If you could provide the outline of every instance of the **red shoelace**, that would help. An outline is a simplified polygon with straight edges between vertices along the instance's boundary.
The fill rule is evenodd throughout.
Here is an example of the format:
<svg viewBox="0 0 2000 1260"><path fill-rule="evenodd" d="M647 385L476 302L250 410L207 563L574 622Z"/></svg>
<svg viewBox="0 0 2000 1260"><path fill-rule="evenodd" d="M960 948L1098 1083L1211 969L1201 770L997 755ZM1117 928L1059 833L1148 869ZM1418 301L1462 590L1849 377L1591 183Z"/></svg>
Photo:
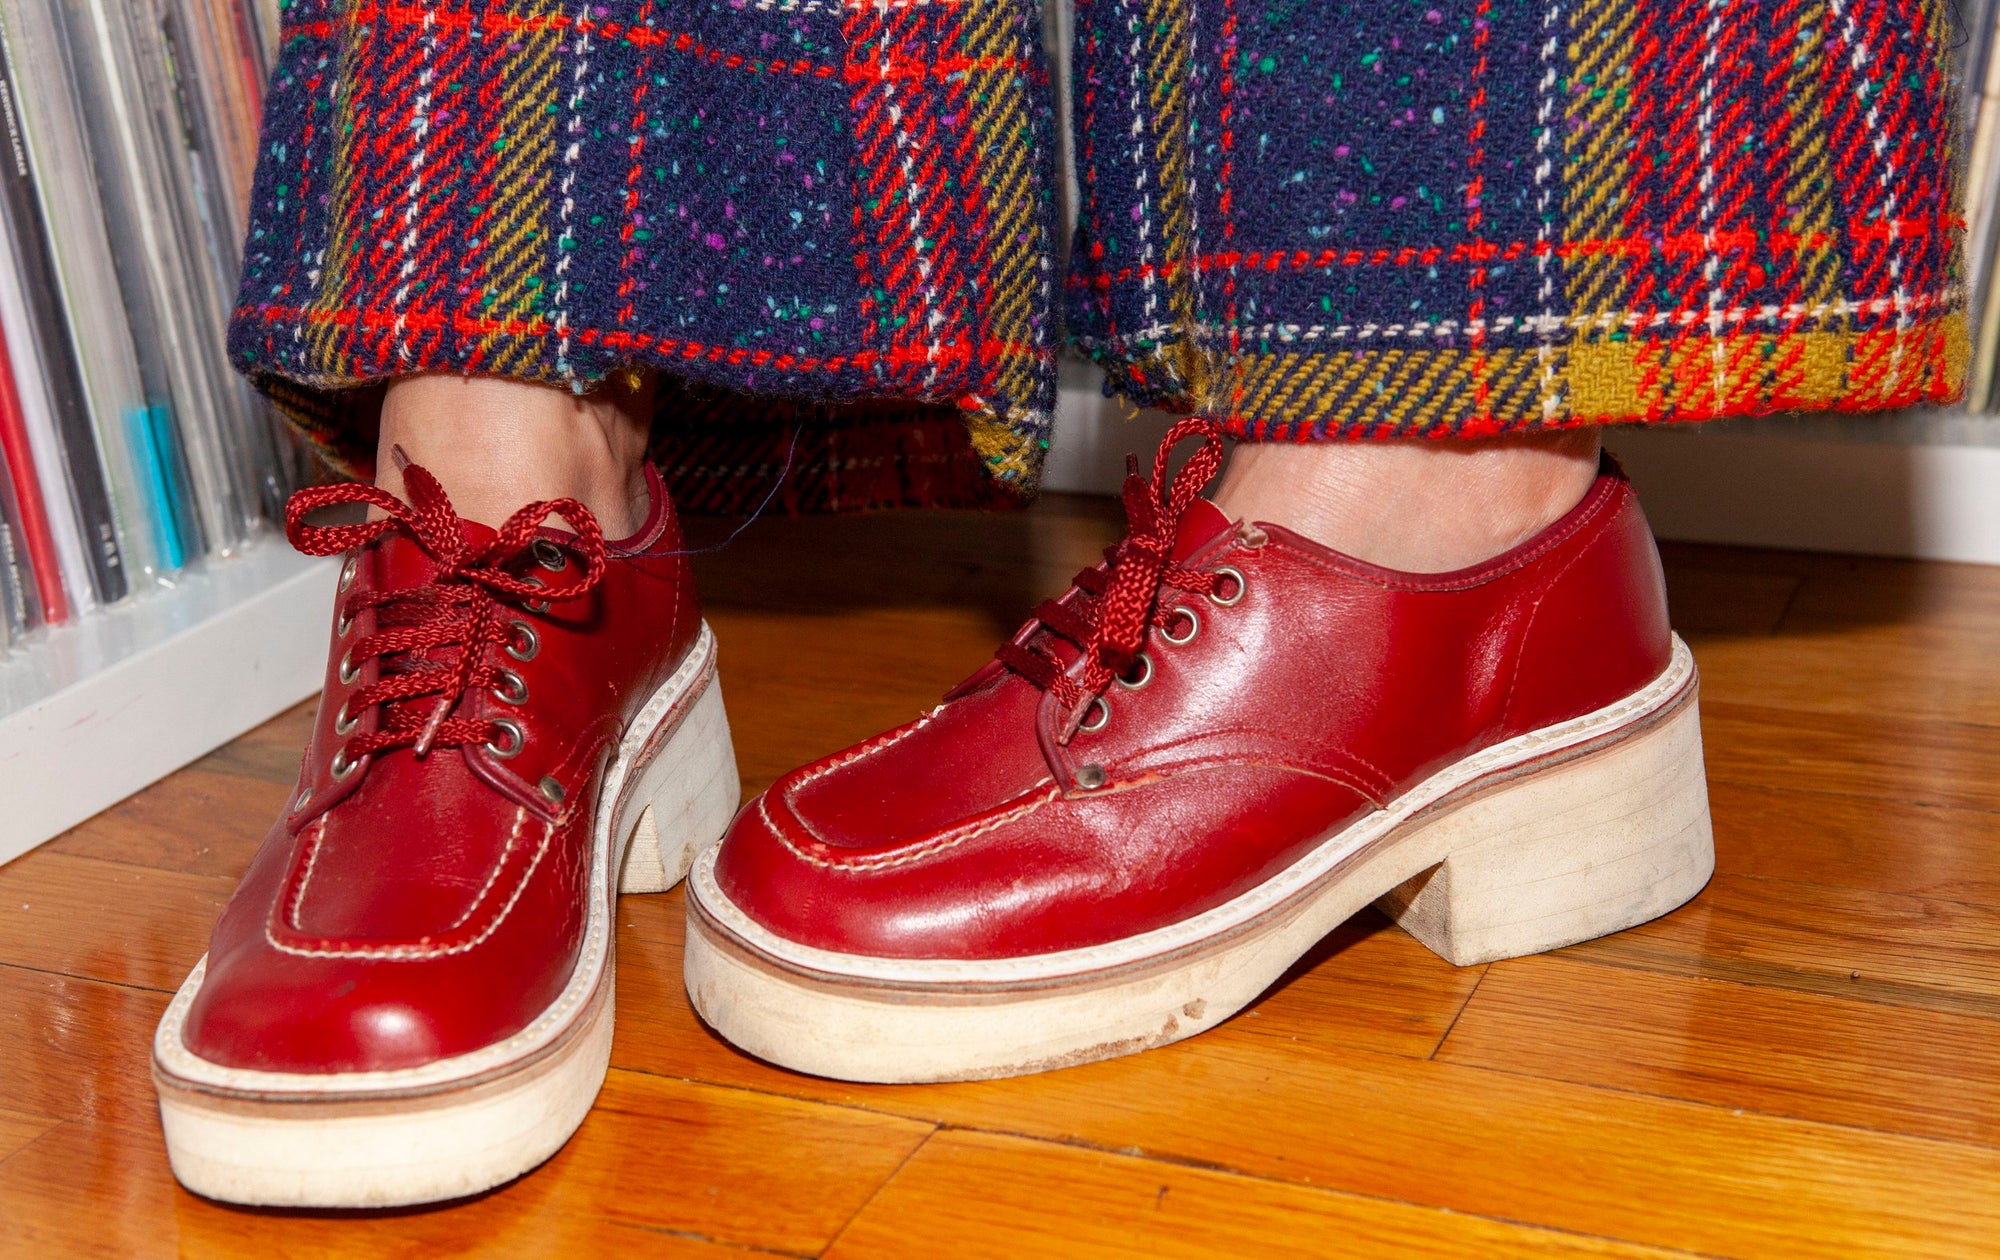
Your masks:
<svg viewBox="0 0 2000 1260"><path fill-rule="evenodd" d="M500 605L576 600L602 581L608 552L597 520L582 504L570 498L534 502L514 513L484 546L468 547L462 521L439 482L423 468L408 464L403 470L408 503L373 485L353 483L300 489L287 503L286 526L291 545L307 555L335 555L397 530L407 534L437 567L430 582L406 589L365 591L345 597L339 614L343 626L367 610L377 610L376 629L350 645L342 671L352 674L369 659L397 657L378 670L378 680L351 693L342 712L348 721L370 706L387 705L381 729L350 738L342 751L347 763L388 749L408 747L421 759L434 747L496 742L507 735L495 722L451 716L466 691L519 682L491 660L489 651L518 634L499 614ZM576 533L565 549L580 554L585 567L579 581L557 588L514 572L528 555L543 521L552 516L566 520ZM357 503L380 509L383 516L357 524L317 526L305 523L306 515L329 506ZM435 649L458 649L451 663L428 659ZM437 697L427 714L409 701Z"/></svg>
<svg viewBox="0 0 2000 1260"><path fill-rule="evenodd" d="M1213 596L1226 578L1214 573L1187 568L1171 560L1182 518L1218 470L1223 456L1220 426L1211 420L1191 418L1175 423L1158 446L1151 479L1140 476L1137 457L1129 454L1123 501L1128 524L1127 537L1105 550L1106 562L1077 574L1072 598L1045 601L1034 610L1032 622L1081 648L1082 676L1074 677L1040 634L1023 634L999 647L998 660L1043 690L1052 692L1070 713L1061 737L1065 743L1081 726L1106 686L1136 663L1151 627L1168 628L1175 613L1161 607L1160 593L1166 588ZM1170 479L1170 455L1181 440L1199 436L1203 444Z"/></svg>

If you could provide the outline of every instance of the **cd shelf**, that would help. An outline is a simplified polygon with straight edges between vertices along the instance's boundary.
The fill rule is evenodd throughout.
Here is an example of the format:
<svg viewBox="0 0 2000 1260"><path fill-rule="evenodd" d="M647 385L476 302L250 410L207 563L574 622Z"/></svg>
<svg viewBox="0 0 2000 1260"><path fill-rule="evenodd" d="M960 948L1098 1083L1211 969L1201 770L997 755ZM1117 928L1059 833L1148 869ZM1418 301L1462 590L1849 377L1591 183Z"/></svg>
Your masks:
<svg viewBox="0 0 2000 1260"><path fill-rule="evenodd" d="M224 335L240 262L262 101L278 29L277 0L0 0L0 805L0 861L13 858L314 691L332 588L325 562L294 555L272 528L288 492L311 475L306 454L227 362Z"/></svg>
<svg viewBox="0 0 2000 1260"><path fill-rule="evenodd" d="M0 846L0 863L22 854L312 694L320 684L338 560L300 557L275 536L262 536L234 556L189 573L175 586L42 632L26 649L0 660Z"/></svg>

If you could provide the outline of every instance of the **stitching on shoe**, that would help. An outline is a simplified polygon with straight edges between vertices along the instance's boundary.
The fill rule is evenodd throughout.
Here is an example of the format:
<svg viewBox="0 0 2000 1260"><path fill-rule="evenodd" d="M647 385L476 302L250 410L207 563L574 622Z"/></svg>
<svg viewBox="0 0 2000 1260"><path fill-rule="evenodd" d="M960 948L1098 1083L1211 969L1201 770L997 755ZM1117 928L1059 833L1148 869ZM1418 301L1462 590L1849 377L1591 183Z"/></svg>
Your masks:
<svg viewBox="0 0 2000 1260"><path fill-rule="evenodd" d="M1546 582L1531 608L1516 645L1500 717L1503 729L1512 716L1520 667L1525 657L1529 641L1540 611L1563 577L1609 534L1609 530L1600 530L1580 547L1572 557Z"/></svg>
<svg viewBox="0 0 2000 1260"><path fill-rule="evenodd" d="M839 769L885 750L927 726L945 706L940 705L913 722L896 731L875 737L806 771L797 772L784 783L784 796L788 807L795 804L797 793L814 782Z"/></svg>
<svg viewBox="0 0 2000 1260"><path fill-rule="evenodd" d="M1378 811L1385 808L1361 786L1350 779L1293 763L1254 757L1227 757L1209 760L1189 761L1149 770L1138 776L1110 781L1104 787L1090 790L1086 796L1093 798L1132 790L1184 775L1222 768L1235 769L1272 769L1313 779L1347 789L1369 810Z"/></svg>
<svg viewBox="0 0 2000 1260"><path fill-rule="evenodd" d="M922 984L984 982L983 971L1006 970L1006 982L1086 972L1102 966L1118 965L1188 944L1191 930L1209 934L1229 929L1268 909L1274 886L1282 899L1305 885L1284 883L1310 867L1309 880L1323 877L1320 847L1289 868L1231 901L1187 920L1107 944L999 960L895 960L822 949L791 941L760 924L732 901L716 880L713 850L695 865L689 893L725 932L773 956L824 973L881 977L859 968L884 966L915 969L919 974L896 971L896 980ZM1698 671L1684 643L1676 637L1673 657L1664 671L1646 686L1603 709L1504 741L1430 776L1426 785L1447 774L1457 783L1419 800L1413 808L1404 804L1410 796L1356 823L1356 827L1384 817L1397 825L1447 793L1494 770L1535 760L1545 748L1572 746L1612 732L1637 715L1660 710L1698 685ZM1260 898L1262 908L1244 911L1241 906Z"/></svg>
<svg viewBox="0 0 2000 1260"><path fill-rule="evenodd" d="M463 1054L416 1067L323 1075L226 1068L203 1059L185 1044L185 1020L210 961L205 955L174 995L156 1031L153 1046L155 1062L183 1080L215 1081L265 1091L303 1090L317 1097L325 1096L328 1086L362 1088L396 1088L463 1079L470 1073L506 1063L524 1047L532 1047L565 1022L610 979L606 970L615 919L604 899L595 897L586 918L580 954L569 982L559 997L528 1025L506 1039ZM712 638L704 626L695 648L706 647L703 685L691 688L683 678L699 658L693 650L635 720L635 725L655 713L665 714L660 725L677 724L691 710L699 691L713 678L716 659ZM656 726L643 746L654 751L665 738ZM593 866L597 860L595 823L591 835Z"/></svg>
<svg viewBox="0 0 2000 1260"><path fill-rule="evenodd" d="M393 961L419 961L450 956L466 952L483 943L503 925L522 896L546 853L557 825L553 822L544 824L543 834L532 857L512 893L491 921L469 940L446 946L408 945L353 947L330 947L324 937L320 946L311 948L285 944L278 940L267 921L265 939L272 947L287 954L304 957L369 959Z"/></svg>
<svg viewBox="0 0 2000 1260"><path fill-rule="evenodd" d="M517 844L527 816L526 807L519 807L507 840L488 877L459 917L435 935L448 935L463 927L472 917L499 879ZM285 919L288 927L303 934L310 934L300 921L308 883L315 869L323 838L325 815L316 824L316 832L311 842L306 868L289 903Z"/></svg>
<svg viewBox="0 0 2000 1260"><path fill-rule="evenodd" d="M1489 571L1480 571L1473 577L1449 582L1385 579L1380 573L1338 563L1336 558L1306 550L1274 536L1267 545L1325 571L1334 572L1386 589L1422 593L1441 593L1473 589L1523 569L1576 535L1629 492L1615 489L1606 492L1584 512L1557 533L1545 538L1534 548L1511 558L1505 566Z"/></svg>
<svg viewBox="0 0 2000 1260"><path fill-rule="evenodd" d="M292 927L297 928L297 916L307 888L316 866L327 818L325 813L313 821L311 838L307 842L307 859L303 870L282 907L285 920Z"/></svg>
<svg viewBox="0 0 2000 1260"><path fill-rule="evenodd" d="M1363 758L1352 757L1358 765L1375 773L1377 781L1372 784L1366 782L1349 767L1319 767L1248 753L1235 755L1198 755L1154 765L1114 778L1103 787L1087 792L1091 796L1213 768L1230 767L1246 768L1261 767L1290 771L1348 788L1372 808L1382 808L1392 799L1394 786ZM1320 745L1340 756L1349 755L1332 745ZM1107 766L1107 773L1116 768Z"/></svg>
<svg viewBox="0 0 2000 1260"><path fill-rule="evenodd" d="M770 815L764 798L760 796L758 803L759 814L771 833L788 852L813 865L829 870L868 871L891 868L917 861L980 836L1021 818L1060 798L1061 790L1052 785L1044 794L983 822L958 831L938 834L910 847L885 855L848 858L829 858L807 851L792 840Z"/></svg>
<svg viewBox="0 0 2000 1260"><path fill-rule="evenodd" d="M442 931L447 934L457 930L466 924L497 882L514 850L527 817L526 807L518 807L515 821L503 850L488 877L463 914Z"/></svg>

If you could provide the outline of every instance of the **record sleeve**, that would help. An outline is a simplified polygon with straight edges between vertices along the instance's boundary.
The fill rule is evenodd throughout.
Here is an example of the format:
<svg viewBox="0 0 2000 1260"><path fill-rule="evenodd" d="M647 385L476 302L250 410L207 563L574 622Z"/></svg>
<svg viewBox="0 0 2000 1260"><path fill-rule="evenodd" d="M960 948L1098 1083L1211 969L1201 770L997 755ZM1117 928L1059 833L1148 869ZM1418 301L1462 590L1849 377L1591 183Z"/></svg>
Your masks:
<svg viewBox="0 0 2000 1260"><path fill-rule="evenodd" d="M21 544L20 518L13 493L10 466L4 452L0 452L0 650L4 650L8 643L19 640L40 623L32 575L28 570Z"/></svg>
<svg viewBox="0 0 2000 1260"><path fill-rule="evenodd" d="M91 603L112 603L127 595L129 588L108 481L103 469L85 381L61 299L63 291L27 141L25 98L15 74L23 48L13 41L12 23L18 12L11 1L0 7L0 109L8 147L0 155L0 216L6 223L12 263L5 278L21 307L19 321L29 336L9 339L18 363L32 356L46 402L47 431L36 444L36 471L43 486L66 485L74 522L76 572L66 563L64 576L74 594L89 591ZM36 413L24 387L23 407L32 421Z"/></svg>
<svg viewBox="0 0 2000 1260"><path fill-rule="evenodd" d="M5 320L0 318L0 462L5 462L7 486L0 486L0 495L11 494L16 528L15 539L33 581L35 601L45 621L59 624L69 617L46 499L34 466L27 417ZM8 262L4 233L0 231L0 266Z"/></svg>

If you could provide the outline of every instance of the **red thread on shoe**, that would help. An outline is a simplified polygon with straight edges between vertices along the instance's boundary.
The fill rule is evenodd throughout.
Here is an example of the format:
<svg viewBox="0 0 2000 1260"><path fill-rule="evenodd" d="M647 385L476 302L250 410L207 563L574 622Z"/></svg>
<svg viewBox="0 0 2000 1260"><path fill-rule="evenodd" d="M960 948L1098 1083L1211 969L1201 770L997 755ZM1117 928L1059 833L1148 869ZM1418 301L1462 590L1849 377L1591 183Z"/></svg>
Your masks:
<svg viewBox="0 0 2000 1260"><path fill-rule="evenodd" d="M565 601L583 597L603 579L607 560L606 544L594 515L576 499L536 501L515 512L483 547L468 547L463 523L438 480L418 465L403 468L408 503L374 485L348 484L302 488L287 501L286 530L293 547L308 555L335 555L397 530L407 533L438 569L427 585L397 590L363 591L347 597L340 614L344 623L366 609L378 609L377 630L357 640L348 651L352 667L372 658L458 647L456 663L449 668L408 659L401 670L353 692L344 707L352 714L371 706L437 696L427 717L419 719L406 704L387 709L383 729L355 736L344 746L347 759L407 746L421 759L434 747L492 742L503 733L495 723L449 716L467 690L500 686L505 671L485 662L488 647L499 646L507 634L495 611L500 602ZM574 549L585 562L581 579L567 586L550 587L507 571L531 548L541 523L552 515L566 520L575 531ZM329 506L362 502L381 511L384 516L357 524L318 527L304 523L307 514Z"/></svg>
<svg viewBox="0 0 2000 1260"><path fill-rule="evenodd" d="M1071 711L1060 739L1066 744L1086 718L1095 700L1118 674L1133 666L1151 626L1166 627L1172 615L1159 612L1159 591L1168 587L1205 595L1218 592L1219 575L1187 568L1171 560L1182 518L1220 467L1223 455L1220 425L1209 419L1187 418L1172 426L1157 449L1152 479L1141 477L1136 455L1129 455L1123 499L1128 524L1127 537L1105 550L1106 563L1078 573L1072 584L1079 597L1066 606L1061 600L1046 601L1034 610L1032 621L1081 648L1082 676L1074 680L1062 660L1027 633L1000 646L997 659L1038 687L1053 694ZM1203 444L1169 480L1171 450L1188 437L1201 437Z"/></svg>

